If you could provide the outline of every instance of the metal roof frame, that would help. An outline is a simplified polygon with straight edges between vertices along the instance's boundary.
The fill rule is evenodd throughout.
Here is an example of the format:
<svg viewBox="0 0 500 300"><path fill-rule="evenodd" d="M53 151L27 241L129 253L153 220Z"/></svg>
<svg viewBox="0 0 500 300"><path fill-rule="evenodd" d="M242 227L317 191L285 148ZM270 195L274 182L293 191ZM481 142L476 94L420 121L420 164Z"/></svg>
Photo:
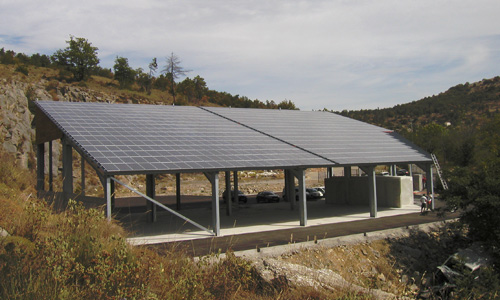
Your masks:
<svg viewBox="0 0 500 300"><path fill-rule="evenodd" d="M102 175L158 174L173 173L298 168L330 167L401 164L413 163L417 164L433 162L430 155L395 132L328 112L310 112L275 110L228 108L163 106L147 105L41 101L37 101L36 125L37 129L37 144L63 137ZM116 109L102 116L108 117L114 114L124 114L130 110L134 114L168 111L167 116L174 116L180 121L184 114L194 122L201 118L206 118L220 133L210 133L219 140L206 142L215 150L202 149L204 144L192 141L208 133L204 122L197 126L190 126L188 122L179 125L166 123L162 125L182 132L173 134L168 141L155 134L154 124L138 132L145 135L152 133L150 142L146 140L143 145L134 146L128 132L118 129L121 116L115 115L116 120L94 119L89 122L99 122L102 127L99 132L92 123L78 124L87 117L94 117L95 111L101 109ZM138 169L130 168L111 170L106 166L115 166L111 163L106 165L111 159L121 162L115 165L125 166L126 152L120 149L120 138L129 140L127 145L123 149L132 148L140 150L130 151L136 160L141 160L140 154L154 153L171 155L176 161L171 168L146 168ZM230 139L242 133L262 144L246 150L250 144L241 139L234 141ZM130 125L131 130L143 121L149 121L149 116L134 116L130 119L136 123ZM110 144L104 145L93 145L91 136L101 136ZM195 157L184 153L199 153L198 162L184 163L183 159ZM236 157L241 154L241 164L227 162L225 158ZM258 117L263 115L269 122L262 126ZM301 130L302 135L294 138L294 131ZM366 137L370 142L355 140L359 137ZM328 141L321 141L322 134L327 134ZM76 120L75 114L84 114L80 120ZM318 130L318 115L323 128ZM288 155L292 159L285 160L281 159L283 155ZM154 146L156 138L163 146ZM274 159L263 160L270 155L274 155ZM376 153L377 157L370 157L370 153ZM107 157L101 153L108 153L112 157ZM343 140L338 143L335 136ZM161 120L162 115L157 115L157 119ZM66 109L74 109L67 114ZM97 139L93 140L98 143L103 143ZM204 157L207 162L200 162ZM93 108L86 112L85 108ZM260 151L260 146L266 149ZM148 167L150 162L144 162ZM346 155L353 156L345 159ZM343 142L350 145L343 146ZM399 148L394 150L391 146Z"/></svg>

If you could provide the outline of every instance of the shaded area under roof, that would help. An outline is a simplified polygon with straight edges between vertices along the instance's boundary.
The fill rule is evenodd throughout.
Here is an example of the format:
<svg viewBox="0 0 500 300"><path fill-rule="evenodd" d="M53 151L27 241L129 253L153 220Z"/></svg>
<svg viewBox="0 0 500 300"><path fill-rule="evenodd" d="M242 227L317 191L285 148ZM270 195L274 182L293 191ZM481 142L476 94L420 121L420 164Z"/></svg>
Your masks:
<svg viewBox="0 0 500 300"><path fill-rule="evenodd" d="M340 165L348 165L414 163L428 162L432 161L430 155L412 143L390 130L335 114L330 112L313 111L278 110L206 107L204 109L252 128L329 160L334 161Z"/></svg>
<svg viewBox="0 0 500 300"><path fill-rule="evenodd" d="M199 108L192 107L153 105L92 103L70 102L38 101L37 105L43 112L69 139L71 143L103 172L110 175L117 174L148 173L188 172L217 170L280 169L293 166L304 168L334 165L334 163L318 156L295 147ZM37 124L37 135L39 130L43 130L51 124Z"/></svg>

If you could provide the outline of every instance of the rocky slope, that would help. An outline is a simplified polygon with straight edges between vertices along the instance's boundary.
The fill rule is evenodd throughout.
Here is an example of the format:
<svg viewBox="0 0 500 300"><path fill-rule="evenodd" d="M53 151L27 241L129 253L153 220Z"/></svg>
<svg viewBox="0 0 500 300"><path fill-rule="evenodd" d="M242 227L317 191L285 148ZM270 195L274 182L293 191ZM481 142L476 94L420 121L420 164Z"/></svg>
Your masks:
<svg viewBox="0 0 500 300"><path fill-rule="evenodd" d="M34 152L35 131L33 119L34 119L34 107L31 101L40 100L46 100L67 101L74 102L78 101L89 102L115 102L119 100L126 103L126 99L119 99L118 96L97 91L76 85L68 84L50 79L44 75L38 78L37 76L29 77L23 75L10 72L6 66L0 66L0 144L6 152L17 154L18 164L26 168L34 166L35 161ZM55 149L55 160L56 162L60 152Z"/></svg>

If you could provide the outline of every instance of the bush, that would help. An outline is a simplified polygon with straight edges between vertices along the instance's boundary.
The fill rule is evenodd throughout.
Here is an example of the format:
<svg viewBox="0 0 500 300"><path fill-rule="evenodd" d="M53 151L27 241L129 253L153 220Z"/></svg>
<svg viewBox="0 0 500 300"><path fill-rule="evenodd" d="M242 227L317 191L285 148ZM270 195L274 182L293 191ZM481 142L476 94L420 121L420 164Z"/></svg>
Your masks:
<svg viewBox="0 0 500 300"><path fill-rule="evenodd" d="M29 75L29 71L27 66L25 65L18 65L15 70L15 71L23 74L27 76Z"/></svg>

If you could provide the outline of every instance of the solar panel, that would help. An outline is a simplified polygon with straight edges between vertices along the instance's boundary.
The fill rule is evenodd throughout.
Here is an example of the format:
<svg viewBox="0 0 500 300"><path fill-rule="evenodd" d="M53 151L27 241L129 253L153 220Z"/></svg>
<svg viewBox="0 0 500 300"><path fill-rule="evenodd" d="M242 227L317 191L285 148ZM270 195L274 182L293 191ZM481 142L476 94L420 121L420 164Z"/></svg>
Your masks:
<svg viewBox="0 0 500 300"><path fill-rule="evenodd" d="M180 171L240 170L247 169L277 169L293 166L306 168L331 165L332 162L266 135L196 107L152 105L38 101L37 106L68 136L75 146L108 175L139 173L160 173Z"/></svg>
<svg viewBox="0 0 500 300"><path fill-rule="evenodd" d="M328 112L316 111L277 110L259 109L221 108L205 107L204 109L272 136L289 144L311 152L342 165L385 164L427 162L431 161L430 156L422 150L393 132L383 128Z"/></svg>

